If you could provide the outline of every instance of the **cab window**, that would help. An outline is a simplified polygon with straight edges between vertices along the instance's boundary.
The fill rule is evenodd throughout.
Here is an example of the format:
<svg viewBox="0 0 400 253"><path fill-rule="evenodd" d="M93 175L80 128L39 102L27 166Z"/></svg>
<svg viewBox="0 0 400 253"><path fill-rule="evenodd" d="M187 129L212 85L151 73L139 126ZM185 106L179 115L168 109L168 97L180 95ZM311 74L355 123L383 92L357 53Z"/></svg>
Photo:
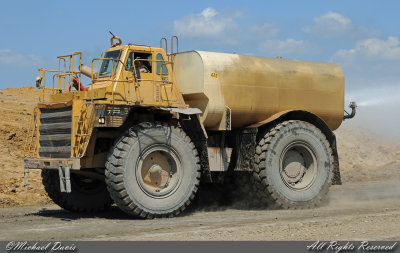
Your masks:
<svg viewBox="0 0 400 253"><path fill-rule="evenodd" d="M152 73L152 54L150 53L141 53L135 52L134 55L135 63L136 65L139 61L141 64L140 68L141 67L147 70L146 71L145 73Z"/></svg>
<svg viewBox="0 0 400 253"><path fill-rule="evenodd" d="M104 58L101 63L99 72L98 77L102 77L109 76L113 75L117 68L119 63L118 59L120 58L121 50L113 50L115 51L111 51L105 52L104 56L101 58Z"/></svg>
<svg viewBox="0 0 400 253"><path fill-rule="evenodd" d="M159 76L160 75L160 71L161 69L162 75L168 75L168 69L164 61L164 59L161 53L157 53L156 58L157 61L156 66L156 72Z"/></svg>
<svg viewBox="0 0 400 253"><path fill-rule="evenodd" d="M133 66L134 64L138 65L139 62L142 65L138 67L146 69L146 73L152 73L152 54L146 53L130 52L127 59L125 66L125 70L127 71L131 71L131 73L134 69ZM137 69L138 66L136 66Z"/></svg>
<svg viewBox="0 0 400 253"><path fill-rule="evenodd" d="M127 59L125 66L125 70L128 71L133 71L133 52L130 52Z"/></svg>

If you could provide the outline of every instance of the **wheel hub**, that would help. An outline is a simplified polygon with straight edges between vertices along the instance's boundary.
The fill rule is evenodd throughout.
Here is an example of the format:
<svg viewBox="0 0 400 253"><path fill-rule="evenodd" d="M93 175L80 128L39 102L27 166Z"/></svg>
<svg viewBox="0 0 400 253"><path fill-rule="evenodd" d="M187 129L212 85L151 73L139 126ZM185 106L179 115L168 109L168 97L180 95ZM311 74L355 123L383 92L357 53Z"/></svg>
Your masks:
<svg viewBox="0 0 400 253"><path fill-rule="evenodd" d="M141 188L149 195L153 197L164 197L172 193L177 187L181 178L180 162L175 152L164 146L155 146L143 152L139 160L136 168L137 174L137 179Z"/></svg>
<svg viewBox="0 0 400 253"><path fill-rule="evenodd" d="M306 171L306 162L303 155L294 148L290 150L289 150L286 155L287 157L284 161L283 167L283 171L288 178L290 182L295 183L293 182L297 182L302 179Z"/></svg>
<svg viewBox="0 0 400 253"><path fill-rule="evenodd" d="M286 147L282 153L280 161L280 173L284 183L291 189L300 191L309 188L315 180L317 173L317 162L313 151L308 144L301 142L296 142L290 144Z"/></svg>
<svg viewBox="0 0 400 253"><path fill-rule="evenodd" d="M158 164L153 164L148 171L149 174L152 179L154 179L161 176L162 172L163 172L163 168Z"/></svg>

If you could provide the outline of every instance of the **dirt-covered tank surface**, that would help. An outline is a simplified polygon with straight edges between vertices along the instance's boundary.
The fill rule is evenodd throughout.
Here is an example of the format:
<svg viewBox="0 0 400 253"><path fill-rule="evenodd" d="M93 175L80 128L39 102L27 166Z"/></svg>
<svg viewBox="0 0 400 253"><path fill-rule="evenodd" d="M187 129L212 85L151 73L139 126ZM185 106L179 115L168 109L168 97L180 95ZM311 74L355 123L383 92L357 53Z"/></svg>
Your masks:
<svg viewBox="0 0 400 253"><path fill-rule="evenodd" d="M396 141L383 139L364 129L355 128L351 121L345 122L336 131L343 185L330 187L329 202L318 208L306 210L262 210L251 208L242 203L234 202L228 205L221 205L215 202L194 206L177 218L149 220L132 219L113 206L109 211L91 215L75 214L63 210L53 204L47 196L41 183L40 171L31 170L29 177L29 186L23 187L23 144L28 135L27 129L33 106L37 101L39 92L32 87L0 89L0 112L2 119L0 130L0 240L24 239L29 240L168 240L334 240L400 240L400 145Z"/></svg>

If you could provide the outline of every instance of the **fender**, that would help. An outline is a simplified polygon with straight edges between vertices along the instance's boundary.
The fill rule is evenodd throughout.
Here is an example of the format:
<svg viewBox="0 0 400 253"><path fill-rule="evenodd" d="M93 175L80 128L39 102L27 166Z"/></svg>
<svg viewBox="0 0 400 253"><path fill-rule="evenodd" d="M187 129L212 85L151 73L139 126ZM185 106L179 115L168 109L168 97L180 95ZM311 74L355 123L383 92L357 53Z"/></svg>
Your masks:
<svg viewBox="0 0 400 253"><path fill-rule="evenodd" d="M261 126L265 125L271 122L276 120L285 115L288 113L293 112L293 110L286 110L277 113L262 121L255 123L251 125L247 126L247 128L257 128Z"/></svg>

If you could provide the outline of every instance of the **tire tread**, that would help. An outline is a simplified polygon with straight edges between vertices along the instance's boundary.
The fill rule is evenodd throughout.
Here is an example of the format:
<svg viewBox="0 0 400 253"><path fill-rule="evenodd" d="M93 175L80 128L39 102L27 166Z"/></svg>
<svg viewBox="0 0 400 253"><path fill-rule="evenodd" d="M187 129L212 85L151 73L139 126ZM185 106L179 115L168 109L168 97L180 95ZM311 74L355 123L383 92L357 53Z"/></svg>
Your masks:
<svg viewBox="0 0 400 253"><path fill-rule="evenodd" d="M196 148L191 140L181 128L161 122L144 122L130 128L127 132L118 139L109 153L107 158L106 167L106 179L108 191L109 191L113 200L124 212L137 217L150 219L152 218L171 217L179 215L190 203L197 191L200 180L200 159ZM145 133L157 128L165 129L169 128L183 138L191 147L196 159L197 173L195 186L188 200L180 207L178 207L167 214L163 213L149 213L137 206L128 195L124 183L123 178L124 170L123 166L124 162L124 157L128 152L129 147L134 142L137 137L137 132Z"/></svg>
<svg viewBox="0 0 400 253"><path fill-rule="evenodd" d="M267 152L274 152L271 148L271 144L283 129L292 125L299 124L305 128L310 127L306 124L311 124L307 122L296 120L288 120L277 124L268 130L266 132L261 138L256 147L255 168L253 171L253 188L262 203L269 206L286 209L299 209L315 207L319 205L328 192L331 184L331 179L329 182L322 190L318 196L310 201L301 203L294 203L286 199L277 192L268 180L269 180L266 170L266 160ZM321 131L320 136L322 136L322 141L329 144L324 134ZM329 147L329 155L333 161L332 149ZM315 127L318 131L320 130Z"/></svg>

